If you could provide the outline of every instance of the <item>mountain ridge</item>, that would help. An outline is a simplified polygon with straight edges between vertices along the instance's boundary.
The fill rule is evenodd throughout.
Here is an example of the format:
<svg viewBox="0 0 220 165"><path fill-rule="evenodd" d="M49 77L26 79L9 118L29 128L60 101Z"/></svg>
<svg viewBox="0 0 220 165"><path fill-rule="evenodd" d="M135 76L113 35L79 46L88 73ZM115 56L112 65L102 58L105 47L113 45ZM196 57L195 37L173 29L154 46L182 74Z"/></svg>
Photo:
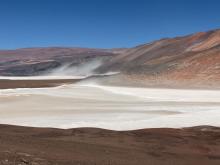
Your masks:
<svg viewBox="0 0 220 165"><path fill-rule="evenodd" d="M119 78L121 76L131 82L140 81L144 84L171 85L201 85L220 85L220 28L205 32L200 32L184 36L172 38L165 38L145 44L139 45L132 48L101 49L85 48L50 47L46 48L25 48L13 50L0 50L0 75L7 76L26 76L39 75L43 72L57 68L67 63L71 63L71 65L78 65L95 59L101 60L102 64L95 70L97 73L114 72L120 72L120 75L114 76Z"/></svg>
<svg viewBox="0 0 220 165"><path fill-rule="evenodd" d="M180 83L180 86L185 84L188 85L197 85L201 84L207 85L211 84L216 85L220 85L220 30L212 30L214 31L202 32L198 33L181 37L172 38L159 40L151 43L135 47L128 50L126 52L114 57L109 60L98 69L101 71L120 71L122 75L127 75L130 77L129 81L135 80L140 80L146 82L147 85L149 82L157 84L174 85Z"/></svg>

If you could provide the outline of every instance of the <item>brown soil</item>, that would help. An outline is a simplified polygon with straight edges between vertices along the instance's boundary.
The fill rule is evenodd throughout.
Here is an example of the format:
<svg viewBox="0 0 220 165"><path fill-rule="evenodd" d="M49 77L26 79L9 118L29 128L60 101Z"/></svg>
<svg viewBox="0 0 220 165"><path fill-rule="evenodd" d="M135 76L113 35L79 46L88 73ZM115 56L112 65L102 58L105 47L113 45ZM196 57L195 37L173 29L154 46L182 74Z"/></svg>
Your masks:
<svg viewBox="0 0 220 165"><path fill-rule="evenodd" d="M5 89L22 88L38 88L49 87L53 87L65 84L69 84L74 83L80 81L79 79L55 79L53 80L0 80L0 89Z"/></svg>
<svg viewBox="0 0 220 165"><path fill-rule="evenodd" d="M205 126L199 127L180 129L150 129L131 131L125 131L121 132L92 128L83 128L63 130L59 129L43 128L32 128L4 125L0 125L0 164L5 165L23 165L27 164L38 165L56 165L137 165L197 165L220 165L220 129L218 128Z"/></svg>

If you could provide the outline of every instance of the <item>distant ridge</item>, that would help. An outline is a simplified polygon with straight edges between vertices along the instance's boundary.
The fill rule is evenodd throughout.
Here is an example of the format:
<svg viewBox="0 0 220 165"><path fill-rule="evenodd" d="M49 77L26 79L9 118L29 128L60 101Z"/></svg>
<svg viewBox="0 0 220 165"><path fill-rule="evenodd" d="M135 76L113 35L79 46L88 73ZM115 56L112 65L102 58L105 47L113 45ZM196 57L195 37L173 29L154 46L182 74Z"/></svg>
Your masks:
<svg viewBox="0 0 220 165"><path fill-rule="evenodd" d="M72 66L77 65L97 59L102 61L102 65L95 71L99 73L112 72L119 72L122 73L111 79L107 79L108 82L112 82L117 84L126 83L131 86L134 82L142 86L156 85L169 86L220 86L220 30L218 29L205 32L201 32L181 37L171 38L167 38L156 41L131 48L103 49L81 48L64 48L60 47L38 48L27 48L12 50L4 50L0 51L0 76L28 76L39 75L47 71L61 66L66 63L71 63ZM123 82L119 82L119 79L123 79Z"/></svg>

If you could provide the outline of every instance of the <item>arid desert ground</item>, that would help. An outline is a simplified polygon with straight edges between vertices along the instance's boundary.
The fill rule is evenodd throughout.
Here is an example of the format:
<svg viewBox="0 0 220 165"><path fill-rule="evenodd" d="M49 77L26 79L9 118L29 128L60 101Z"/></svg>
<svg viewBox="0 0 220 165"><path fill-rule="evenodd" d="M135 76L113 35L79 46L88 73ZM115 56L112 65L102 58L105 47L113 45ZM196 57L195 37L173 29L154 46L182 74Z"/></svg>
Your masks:
<svg viewBox="0 0 220 165"><path fill-rule="evenodd" d="M115 165L152 164L159 165L163 164L168 165L173 164L178 165L211 164L216 165L220 163L220 144L219 140L220 134L219 126L220 93L218 90L202 89L179 89L157 88L146 88L111 86L107 86L98 84L94 81L81 81L78 79L56 79L39 77L40 82L37 77L33 78L23 78L11 77L11 80L1 80L11 83L3 83L0 90L0 112L1 116L0 137L1 142L0 145L0 164L4 165L19 164L52 165L56 164L65 165L73 164L94 165ZM26 85L20 87L20 83ZM7 85L13 83L13 87Z"/></svg>
<svg viewBox="0 0 220 165"><path fill-rule="evenodd" d="M92 127L114 130L130 130L148 128L159 128L163 127L176 128L196 126L203 125L220 126L219 116L220 117L219 109L220 107L220 94L219 90L185 89L147 88L124 87L114 86L105 86L97 84L91 81L83 83L78 82L70 84L70 80L46 80L46 84L50 85L50 81L54 82L67 81L67 83L60 86L55 86L43 88L27 88L5 89L0 89L0 110L1 116L0 123L26 126L41 127L67 128ZM38 84L39 79L30 81ZM20 80L12 80L18 84Z"/></svg>
<svg viewBox="0 0 220 165"><path fill-rule="evenodd" d="M214 30L205 32L175 38L163 39L131 48L111 49L65 48L60 47L42 48L31 48L11 50L0 50L0 156L0 165L121 165L193 165L197 164L204 165L220 165L220 159L220 73L219 59L220 45L220 30Z"/></svg>

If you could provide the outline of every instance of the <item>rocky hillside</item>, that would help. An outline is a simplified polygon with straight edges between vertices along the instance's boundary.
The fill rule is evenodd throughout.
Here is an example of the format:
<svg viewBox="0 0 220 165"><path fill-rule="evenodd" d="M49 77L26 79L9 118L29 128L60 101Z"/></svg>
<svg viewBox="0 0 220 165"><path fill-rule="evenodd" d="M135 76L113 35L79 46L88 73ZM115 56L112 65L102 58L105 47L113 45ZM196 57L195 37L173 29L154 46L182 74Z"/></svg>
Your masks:
<svg viewBox="0 0 220 165"><path fill-rule="evenodd" d="M147 44L138 46L127 50L126 52L122 53L118 56L113 57L113 58L105 63L99 70L99 71L103 72L111 70L112 71L118 71L134 80L140 80L145 84L150 82L154 84L176 84L180 83L182 85L184 82L186 85L193 84L197 85L200 84L220 84L220 30L215 30L207 32L202 32L182 37L163 39Z"/></svg>
<svg viewBox="0 0 220 165"><path fill-rule="evenodd" d="M90 61L95 59L104 60L108 59L120 51L107 50L103 49L76 48L66 48L53 47L49 48L29 48L13 50L0 50L0 76L24 76L37 75L58 67L62 65L67 63L69 64L76 65L80 64L84 62Z"/></svg>
<svg viewBox="0 0 220 165"><path fill-rule="evenodd" d="M220 30L211 30L213 31L203 32L181 37L163 39L150 43L127 49L99 49L77 48L60 48L56 47L48 48L33 48L12 50L0 51L0 75L15 76L21 76L38 75L68 63L72 65L78 65L96 59L101 60L102 64L96 71L100 73L110 72L113 71L120 72L121 74L106 79L107 82L126 85L140 85L147 86L151 85L166 86L190 86L194 87L203 86L220 86Z"/></svg>

